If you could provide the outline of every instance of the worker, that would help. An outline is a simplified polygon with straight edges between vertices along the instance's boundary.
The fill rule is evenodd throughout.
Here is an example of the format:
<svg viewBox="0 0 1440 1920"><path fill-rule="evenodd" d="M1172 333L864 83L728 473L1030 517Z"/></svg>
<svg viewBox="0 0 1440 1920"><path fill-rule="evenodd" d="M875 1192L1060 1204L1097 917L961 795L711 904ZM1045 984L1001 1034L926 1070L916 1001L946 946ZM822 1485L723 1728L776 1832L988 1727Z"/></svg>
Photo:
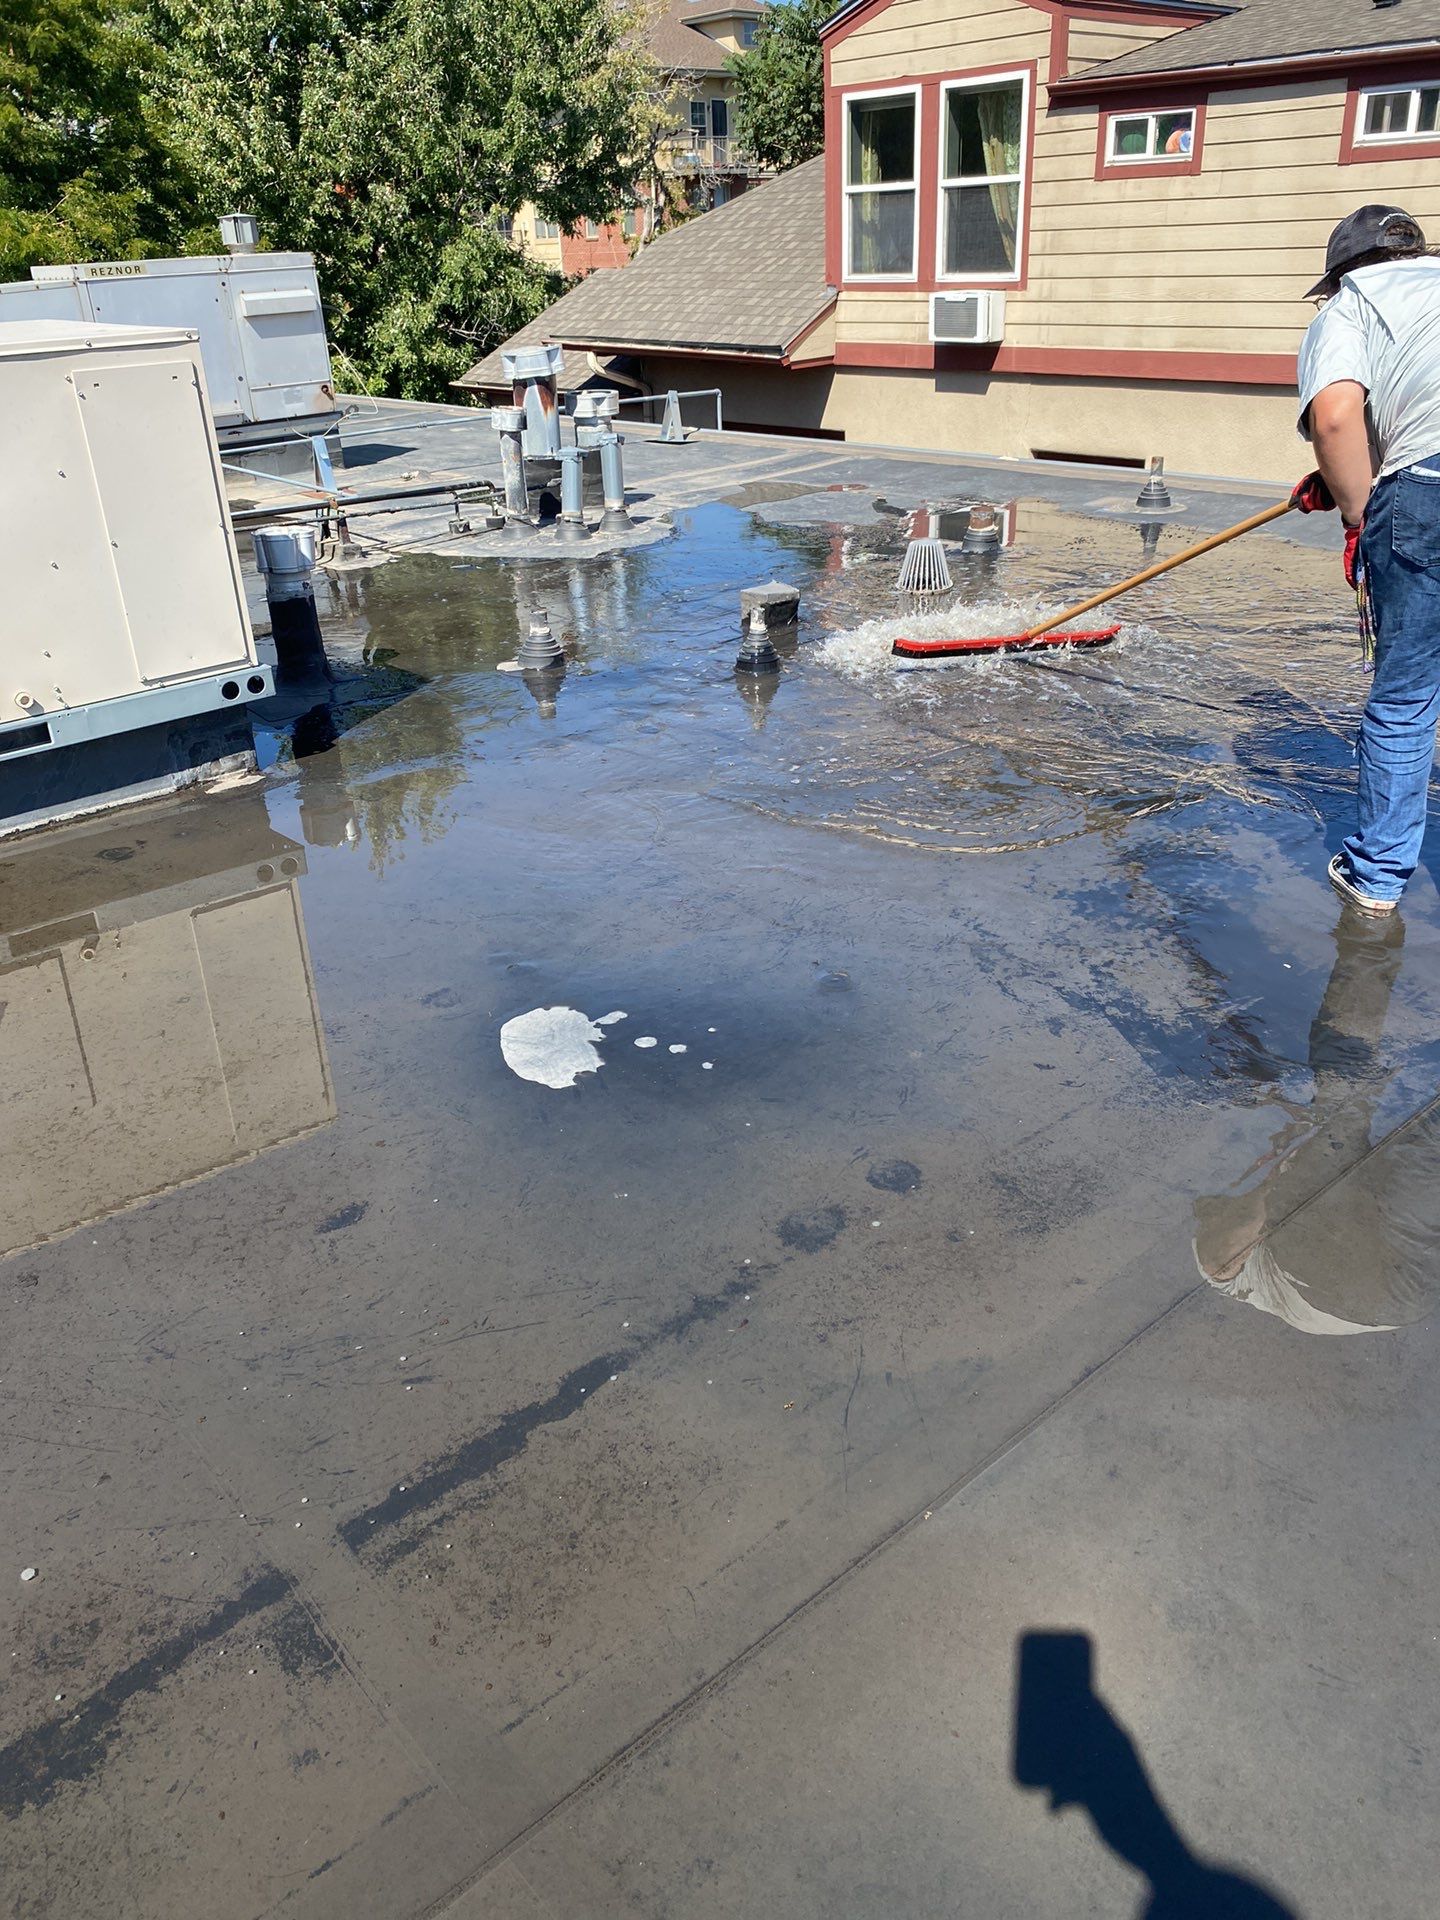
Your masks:
<svg viewBox="0 0 1440 1920"><path fill-rule="evenodd" d="M1374 674L1358 737L1358 825L1329 864L1329 881L1348 903L1369 915L1391 914L1419 861L1440 705L1440 259L1430 256L1418 221L1399 207L1369 204L1340 221L1329 238L1324 275L1307 297L1324 300L1304 339L1299 358L1300 431L1314 446L1319 469L1302 480L1291 497L1301 512L1338 509L1344 526L1344 577L1361 598L1363 630L1374 634Z"/></svg>

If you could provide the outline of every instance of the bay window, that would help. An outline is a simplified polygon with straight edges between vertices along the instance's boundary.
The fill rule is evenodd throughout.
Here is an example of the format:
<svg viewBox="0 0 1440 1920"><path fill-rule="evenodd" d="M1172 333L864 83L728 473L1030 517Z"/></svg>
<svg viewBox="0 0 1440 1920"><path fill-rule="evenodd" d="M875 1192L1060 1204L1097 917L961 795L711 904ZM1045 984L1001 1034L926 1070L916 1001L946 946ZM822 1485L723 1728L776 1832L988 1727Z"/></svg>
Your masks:
<svg viewBox="0 0 1440 1920"><path fill-rule="evenodd" d="M1024 190L1027 161L1028 77L1017 74L946 84L941 101L940 234L940 275L944 277L999 281L1018 279L1023 255Z"/></svg>
<svg viewBox="0 0 1440 1920"><path fill-rule="evenodd" d="M913 279L916 273L919 89L904 89L881 94L848 96L845 103L845 151L844 174L846 273L848 279Z"/></svg>

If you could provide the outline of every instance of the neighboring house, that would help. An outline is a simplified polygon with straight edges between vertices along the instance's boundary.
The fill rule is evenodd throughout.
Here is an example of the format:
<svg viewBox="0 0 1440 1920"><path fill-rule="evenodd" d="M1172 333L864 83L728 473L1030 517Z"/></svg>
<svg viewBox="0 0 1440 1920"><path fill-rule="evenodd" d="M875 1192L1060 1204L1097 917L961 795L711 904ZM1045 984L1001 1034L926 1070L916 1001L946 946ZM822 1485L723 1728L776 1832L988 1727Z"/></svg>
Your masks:
<svg viewBox="0 0 1440 1920"><path fill-rule="evenodd" d="M752 46L757 24L768 9L769 0L729 0L727 5L707 0L679 0L659 14L649 37L649 49L660 71L663 99L656 105L674 129L659 140L652 177L637 181L632 204L606 223L588 221L567 234L539 217L532 205L522 207L514 222L513 238L529 256L572 278L599 268L625 266L638 244L675 212L717 207L740 195L762 173L741 154L734 135L735 85L726 60Z"/></svg>
<svg viewBox="0 0 1440 1920"><path fill-rule="evenodd" d="M1294 434L1294 356L1312 311L1301 296L1319 274L1330 227L1365 201L1403 203L1440 237L1440 0L1254 0L1224 7L1199 0L855 0L824 28L827 110L824 280L833 291L833 351L824 375L808 368L804 382L764 353L766 395L756 392L756 356L744 339L722 354L689 344L684 304L643 361L687 359L690 385L743 385L747 420L845 433L854 439L981 452L1139 461L1160 452L1177 468L1279 480L1299 470L1305 456ZM598 347L627 329L620 283L592 319L582 303L564 308L567 344ZM686 228L697 291L714 273L705 256L721 215ZM762 197L811 193L804 168L760 190Z"/></svg>
<svg viewBox="0 0 1440 1920"><path fill-rule="evenodd" d="M727 425L775 428L778 405L798 414L807 430L819 427L832 384L834 294L824 271L825 161L817 159L655 239L622 271L596 271L514 337L513 345L550 340L579 343L566 353L559 381L563 392L588 384L611 384L629 392L723 386ZM510 398L497 348L455 385L488 401Z"/></svg>

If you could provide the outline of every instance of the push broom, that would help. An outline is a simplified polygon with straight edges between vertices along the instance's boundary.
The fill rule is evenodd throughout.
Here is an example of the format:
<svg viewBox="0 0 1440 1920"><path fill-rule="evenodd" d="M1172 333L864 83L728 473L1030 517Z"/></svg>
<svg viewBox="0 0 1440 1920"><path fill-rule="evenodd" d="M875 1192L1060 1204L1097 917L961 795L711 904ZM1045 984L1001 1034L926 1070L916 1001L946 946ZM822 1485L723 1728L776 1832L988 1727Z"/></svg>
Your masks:
<svg viewBox="0 0 1440 1920"><path fill-rule="evenodd" d="M1292 511L1296 503L1290 500L1270 508L1196 544L1071 607L1052 618L1013 635L931 640L896 638L891 652L907 658L935 659L1063 646L1096 646L1106 644L1120 631L1120 623L1091 630L1066 629L1065 624L1101 605Z"/></svg>

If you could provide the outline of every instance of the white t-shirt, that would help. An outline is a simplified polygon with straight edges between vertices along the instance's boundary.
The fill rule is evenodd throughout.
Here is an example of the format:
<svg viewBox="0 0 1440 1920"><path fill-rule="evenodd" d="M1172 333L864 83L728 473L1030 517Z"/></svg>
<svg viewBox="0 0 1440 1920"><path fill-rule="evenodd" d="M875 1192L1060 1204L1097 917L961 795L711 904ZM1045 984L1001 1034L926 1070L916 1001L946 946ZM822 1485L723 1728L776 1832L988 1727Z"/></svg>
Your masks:
<svg viewBox="0 0 1440 1920"><path fill-rule="evenodd" d="M1299 356L1300 434L1308 439L1308 411L1317 394L1336 381L1356 381L1368 391L1367 417L1382 476L1440 456L1440 258L1423 258L1365 266L1342 276L1340 292L1324 306L1307 331Z"/></svg>

